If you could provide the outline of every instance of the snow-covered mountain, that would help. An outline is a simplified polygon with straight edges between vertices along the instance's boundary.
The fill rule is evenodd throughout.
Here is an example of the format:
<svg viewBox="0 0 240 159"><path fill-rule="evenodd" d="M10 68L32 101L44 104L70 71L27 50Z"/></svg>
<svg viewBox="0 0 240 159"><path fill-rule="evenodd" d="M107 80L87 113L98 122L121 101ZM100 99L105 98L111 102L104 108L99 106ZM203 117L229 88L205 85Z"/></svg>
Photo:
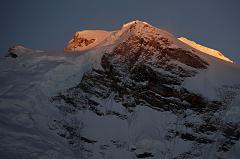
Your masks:
<svg viewBox="0 0 240 159"><path fill-rule="evenodd" d="M177 38L173 35L163 30L156 28L145 22L134 21L123 25L118 31L83 31L77 32L65 48L67 52L59 53L46 52L38 53L34 52L24 53L15 58L7 57L0 59L0 88L0 154L5 158L95 158L157 158L177 159L196 158L229 158L238 159L240 147L240 132L239 128L240 116L240 66L228 60L222 60L225 55L214 57L210 49L201 50L197 44L192 44Z"/></svg>
<svg viewBox="0 0 240 159"><path fill-rule="evenodd" d="M29 48L25 48L24 46L18 45L10 48L9 48L8 52L11 53L16 53L14 54L20 53L24 53L33 52L33 50Z"/></svg>
<svg viewBox="0 0 240 159"><path fill-rule="evenodd" d="M9 56L15 58L22 54L31 53L40 53L45 52L40 50L35 50L28 48L25 47L20 45L15 45L17 46L11 47L8 49L8 54L5 56Z"/></svg>

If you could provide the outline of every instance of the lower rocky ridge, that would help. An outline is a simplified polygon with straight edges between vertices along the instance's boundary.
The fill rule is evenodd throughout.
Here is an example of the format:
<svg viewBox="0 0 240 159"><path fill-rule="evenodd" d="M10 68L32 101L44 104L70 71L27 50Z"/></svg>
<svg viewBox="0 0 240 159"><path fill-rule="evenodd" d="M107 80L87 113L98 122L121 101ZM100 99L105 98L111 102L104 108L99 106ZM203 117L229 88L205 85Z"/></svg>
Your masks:
<svg viewBox="0 0 240 159"><path fill-rule="evenodd" d="M94 69L85 73L80 83L76 86L60 93L51 99L64 115L63 119L56 119L50 123L49 127L70 143L73 147L81 150L81 154L87 158L94 156L98 152L102 158L106 157L108 150L113 147L125 150L139 158L151 158L155 157L178 158L201 158L213 152L216 153L218 158L225 158L225 155L240 138L240 132L237 125L232 123L227 123L221 119L221 115L226 108L225 101L210 101L200 95L191 92L181 86L182 82L187 78L195 76L198 72L207 68L208 64L199 57L188 51L177 48L172 48L154 47L155 51L146 49L148 45L154 46L156 42L149 40L147 41L138 37L129 37L128 43L124 42L120 44L111 52L104 54L101 61L101 69ZM138 146L132 146L126 141L109 139L109 141L100 141L96 138L90 138L81 134L85 126L83 121L78 121L75 116L80 112L87 111L93 112L97 117L115 117L119 120L127 121L136 115L136 107L149 107L155 111L162 112L169 112L176 117L176 121L169 127L164 135L164 141L168 146L159 154L155 151L138 149ZM191 145L187 150L176 154L174 149L176 142L176 138ZM109 100L113 100L127 110L126 112L106 109L107 105L104 101ZM162 42L168 44L167 39L161 39ZM133 44L138 47L131 48ZM95 144L98 148L92 148ZM159 52L154 55L153 52Z"/></svg>

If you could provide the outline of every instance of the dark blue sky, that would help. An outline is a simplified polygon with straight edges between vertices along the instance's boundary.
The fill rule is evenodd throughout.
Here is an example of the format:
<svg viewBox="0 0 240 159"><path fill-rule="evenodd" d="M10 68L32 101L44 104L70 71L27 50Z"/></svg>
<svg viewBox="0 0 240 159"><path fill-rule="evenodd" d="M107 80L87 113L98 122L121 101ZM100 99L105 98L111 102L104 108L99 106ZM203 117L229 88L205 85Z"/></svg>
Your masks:
<svg viewBox="0 0 240 159"><path fill-rule="evenodd" d="M75 31L87 29L96 29L115 30L119 28L122 24L136 19L145 21L157 27L168 30L177 36L184 36L207 46L220 50L227 56L238 62L240 61L240 42L239 38L240 34L240 0L149 0L1 0L0 5L0 16L1 20L0 39L0 55L5 54L8 47L18 44L21 44L34 49L51 50L62 50L67 42L72 36Z"/></svg>

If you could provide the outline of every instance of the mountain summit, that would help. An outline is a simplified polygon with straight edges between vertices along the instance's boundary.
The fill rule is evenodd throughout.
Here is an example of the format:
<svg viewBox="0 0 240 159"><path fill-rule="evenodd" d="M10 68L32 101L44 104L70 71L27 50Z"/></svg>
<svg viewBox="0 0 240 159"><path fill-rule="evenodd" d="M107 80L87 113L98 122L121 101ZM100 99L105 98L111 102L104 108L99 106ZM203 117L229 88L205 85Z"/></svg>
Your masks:
<svg viewBox="0 0 240 159"><path fill-rule="evenodd" d="M75 33L74 37L69 42L67 46L66 46L64 50L67 51L71 52L78 51L84 51L101 47L111 44L113 44L118 41L120 41L129 36L133 34L138 35L139 33L143 37L149 37L154 36L154 38L160 37L164 37L179 47L183 47L183 43L182 45L181 42L188 45L189 46L200 52L204 53L229 62L232 62L229 58L225 57L222 53L218 51L201 45L188 39L183 37L179 38L174 37L171 33L169 33L166 31L156 28L146 22L145 22L137 20L130 22L123 25L119 30L115 31L90 30L86 30L80 31Z"/></svg>
<svg viewBox="0 0 240 159"><path fill-rule="evenodd" d="M240 64L233 63L217 51L202 46L183 38L178 39L172 34L141 21L133 21L122 26L116 31L88 30L77 32L65 48L66 52L39 52L21 47L16 47L10 50L13 54L20 51L19 57L13 59L8 57L0 59L0 137L1 141L0 148L0 154L2 158L16 158L77 159L81 158L98 159L110 158L115 159L132 158L198 159L202 158L217 159L221 158L226 159L230 158L237 159L240 154L240 133L239 129L240 117Z"/></svg>

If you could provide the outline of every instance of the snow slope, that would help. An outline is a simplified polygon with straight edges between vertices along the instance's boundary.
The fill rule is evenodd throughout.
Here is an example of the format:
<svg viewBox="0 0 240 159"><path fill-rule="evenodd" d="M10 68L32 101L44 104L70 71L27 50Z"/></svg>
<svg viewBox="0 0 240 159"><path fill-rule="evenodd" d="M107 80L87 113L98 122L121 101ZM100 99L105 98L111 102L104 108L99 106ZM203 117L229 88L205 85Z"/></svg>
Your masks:
<svg viewBox="0 0 240 159"><path fill-rule="evenodd" d="M181 41L194 48L200 51L208 54L215 57L229 62L233 62L233 61L226 57L220 52L216 50L203 46L195 42L183 37L179 38L177 38Z"/></svg>

